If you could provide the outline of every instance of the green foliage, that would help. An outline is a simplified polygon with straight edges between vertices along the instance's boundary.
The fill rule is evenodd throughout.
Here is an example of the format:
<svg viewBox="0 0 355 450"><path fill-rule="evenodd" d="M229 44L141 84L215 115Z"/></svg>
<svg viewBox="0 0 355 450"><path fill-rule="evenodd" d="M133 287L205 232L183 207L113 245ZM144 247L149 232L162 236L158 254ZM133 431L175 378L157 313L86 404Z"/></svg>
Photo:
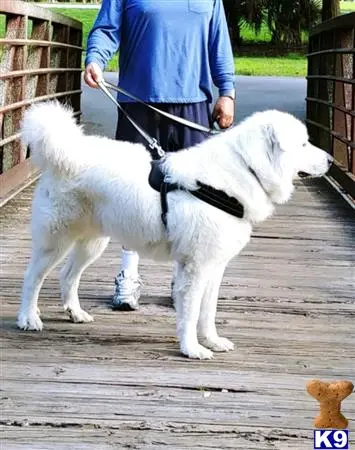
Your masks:
<svg viewBox="0 0 355 450"><path fill-rule="evenodd" d="M321 4L320 0L280 0L268 0L267 23L272 35L271 42L275 44L286 44L291 46L301 44L301 38L302 32L311 30L309 29L320 21Z"/></svg>
<svg viewBox="0 0 355 450"><path fill-rule="evenodd" d="M231 35L232 42L235 48L242 43L242 38L241 30L247 25L258 35L266 24L271 34L271 42L274 44L281 44L290 46L301 44L304 33L307 33L312 26L319 22L320 18L321 0L224 0L224 5Z"/></svg>

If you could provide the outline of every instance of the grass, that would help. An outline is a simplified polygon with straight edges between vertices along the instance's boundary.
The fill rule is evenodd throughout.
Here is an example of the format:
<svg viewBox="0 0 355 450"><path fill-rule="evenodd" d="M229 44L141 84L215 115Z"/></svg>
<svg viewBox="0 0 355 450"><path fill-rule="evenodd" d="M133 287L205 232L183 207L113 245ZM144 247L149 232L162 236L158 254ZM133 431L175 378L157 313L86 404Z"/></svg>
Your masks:
<svg viewBox="0 0 355 450"><path fill-rule="evenodd" d="M267 25L263 24L259 33L255 33L255 32L252 27L246 25L246 26L242 27L241 34L242 39L246 43L266 43L271 41L271 33ZM302 40L305 44L308 40L308 33L302 33Z"/></svg>
<svg viewBox="0 0 355 450"><path fill-rule="evenodd" d="M340 3L340 7L341 11L343 14L351 12L355 12L355 2L347 1L341 1Z"/></svg>
<svg viewBox="0 0 355 450"><path fill-rule="evenodd" d="M266 76L276 76L305 77L307 72L307 61L305 57L289 54L288 56L282 57L241 57L235 56L235 67L237 75Z"/></svg>
<svg viewBox="0 0 355 450"><path fill-rule="evenodd" d="M265 76L284 76L305 77L307 72L307 61L305 57L294 54L289 54L288 56L278 57L257 57L235 56L234 60L235 66L236 75ZM118 65L118 57L116 54L109 63L106 70L111 71L117 71Z"/></svg>
<svg viewBox="0 0 355 450"><path fill-rule="evenodd" d="M63 14L81 22L82 22L83 26L83 41L84 47L86 47L87 39L89 33L94 23L96 17L98 13L98 9L90 9L84 10L86 9L66 8L53 8L53 11L59 13Z"/></svg>

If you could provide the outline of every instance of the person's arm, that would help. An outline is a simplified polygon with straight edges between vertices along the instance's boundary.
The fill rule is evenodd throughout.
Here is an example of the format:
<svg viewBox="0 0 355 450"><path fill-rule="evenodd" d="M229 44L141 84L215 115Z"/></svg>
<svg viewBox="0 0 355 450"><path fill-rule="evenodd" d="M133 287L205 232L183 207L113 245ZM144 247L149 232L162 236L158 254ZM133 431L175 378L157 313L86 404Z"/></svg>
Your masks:
<svg viewBox="0 0 355 450"><path fill-rule="evenodd" d="M121 29L122 11L122 0L104 0L94 25L89 34L87 45L87 52L85 62L86 68L84 78L88 85L92 87L96 87L96 81L102 77L102 73L104 68L115 52L119 50Z"/></svg>
<svg viewBox="0 0 355 450"><path fill-rule="evenodd" d="M213 14L210 25L209 36L209 57L212 79L219 91L219 97L216 103L213 113L213 118L218 121L221 128L227 128L233 123L234 113L234 107L235 89L234 85L235 77L234 61L227 23L223 6L222 0L215 0Z"/></svg>

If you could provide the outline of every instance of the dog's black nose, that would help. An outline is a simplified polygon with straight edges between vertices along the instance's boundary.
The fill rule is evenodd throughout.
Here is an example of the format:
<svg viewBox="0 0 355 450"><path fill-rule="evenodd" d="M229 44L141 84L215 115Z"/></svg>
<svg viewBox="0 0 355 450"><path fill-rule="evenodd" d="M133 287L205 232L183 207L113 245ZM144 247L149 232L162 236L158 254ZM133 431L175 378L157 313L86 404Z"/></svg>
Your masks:
<svg viewBox="0 0 355 450"><path fill-rule="evenodd" d="M300 178L305 178L311 176L307 173L302 171L300 171L299 170L298 175Z"/></svg>

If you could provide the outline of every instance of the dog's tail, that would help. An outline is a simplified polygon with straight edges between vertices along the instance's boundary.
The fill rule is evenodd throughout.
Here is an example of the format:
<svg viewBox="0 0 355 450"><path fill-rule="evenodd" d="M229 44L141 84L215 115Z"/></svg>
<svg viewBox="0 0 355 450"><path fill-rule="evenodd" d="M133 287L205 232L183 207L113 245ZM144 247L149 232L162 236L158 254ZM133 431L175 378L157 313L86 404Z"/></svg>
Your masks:
<svg viewBox="0 0 355 450"><path fill-rule="evenodd" d="M21 131L22 139L25 145L29 145L32 158L34 164L43 170L47 169L58 170L61 172L71 172L77 168L80 156L82 145L80 142L83 136L81 129L76 123L72 110L68 107L61 105L58 101L33 104L25 113Z"/></svg>

